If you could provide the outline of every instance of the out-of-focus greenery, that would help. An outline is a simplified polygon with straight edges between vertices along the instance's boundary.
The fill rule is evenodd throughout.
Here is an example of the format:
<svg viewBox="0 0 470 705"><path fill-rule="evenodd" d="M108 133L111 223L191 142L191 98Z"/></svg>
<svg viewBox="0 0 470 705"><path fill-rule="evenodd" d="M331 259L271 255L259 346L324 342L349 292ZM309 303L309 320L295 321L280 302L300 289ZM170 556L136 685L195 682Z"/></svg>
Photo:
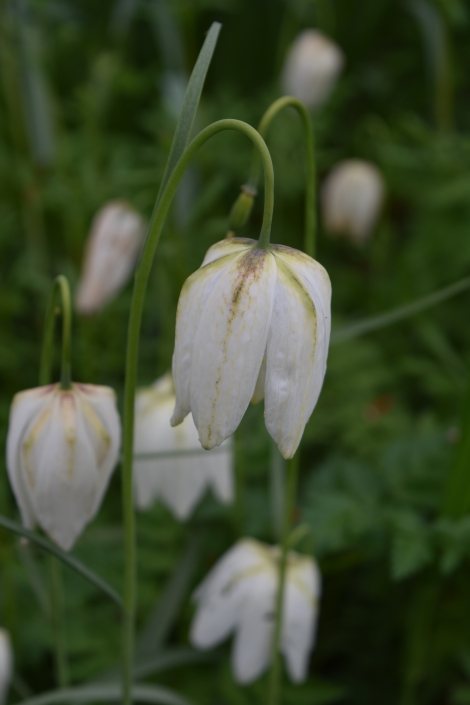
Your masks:
<svg viewBox="0 0 470 705"><path fill-rule="evenodd" d="M334 326L402 305L469 274L470 261L470 41L470 10L464 0L101 0L1 0L0 16L0 444L3 449L12 394L36 385L45 302L53 275L64 273L76 285L86 236L94 213L108 198L125 198L149 218L171 144L179 86L184 86L211 20L224 23L197 117L197 129L223 117L239 118L256 125L265 109L280 94L279 73L287 46L302 28L316 25L337 41L345 53L345 69L327 105L314 116L320 179L339 159L357 157L372 160L382 169L387 187L386 206L371 240L361 248L318 232L318 258L331 274ZM312 531L299 548L317 554L324 579L318 638L307 682L300 687L285 684L285 704L411 705L470 702L470 517L450 518L441 511L459 434L470 359L469 294L464 294L390 328L332 346L322 397L306 429L301 455L301 480L297 518L309 523ZM178 524L160 504L138 517L139 619L141 664L163 653L176 654L172 666L151 669L145 680L167 685L200 704L248 705L265 702L265 678L245 689L233 684L227 644L199 659L187 651L192 589L241 534L274 541L270 486L271 445L262 419L262 406L250 407L238 432L237 469L244 479L234 508L226 509L207 497L187 526ZM146 303L141 349L140 382L146 384L170 367L176 305L182 282L200 263L207 247L225 236L228 212L249 171L251 147L240 135L224 133L203 148L181 186L159 248ZM0 623L12 633L17 674L10 701L55 687L51 635L47 609L47 563L40 552L0 529ZM119 658L119 615L115 606L80 578L65 569L67 643L72 683L92 681L115 667ZM74 320L73 367L75 380L112 385L122 399L125 338L131 286L95 318ZM272 241L302 246L304 176L302 135L296 114L287 112L278 117L267 135L277 178ZM116 472L100 513L76 545L76 555L121 589L122 537L119 476ZM0 458L0 513L14 518L18 514ZM243 235L257 238L263 205L259 202Z"/></svg>

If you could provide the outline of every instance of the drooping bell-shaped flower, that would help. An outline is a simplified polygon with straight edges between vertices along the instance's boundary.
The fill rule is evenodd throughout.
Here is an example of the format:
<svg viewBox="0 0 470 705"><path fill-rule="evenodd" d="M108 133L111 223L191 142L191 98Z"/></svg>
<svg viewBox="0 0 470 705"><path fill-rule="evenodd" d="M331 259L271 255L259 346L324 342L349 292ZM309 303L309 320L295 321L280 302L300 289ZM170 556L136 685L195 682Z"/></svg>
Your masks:
<svg viewBox="0 0 470 705"><path fill-rule="evenodd" d="M308 29L300 33L291 46L286 58L282 74L282 84L284 92L299 99L308 107L313 109L322 106L329 96L342 68L344 61L343 53L338 45L318 30Z"/></svg>
<svg viewBox="0 0 470 705"><path fill-rule="evenodd" d="M225 640L231 633L235 633L232 655L232 666L235 679L242 684L249 683L257 678L269 667L274 633L274 620L276 600L279 582L279 566L280 550L251 539L243 539L233 546L217 563L194 594L197 609L191 628L190 638L193 645L201 649L208 649ZM307 676L309 655L314 645L318 612L318 602L321 590L321 577L316 563L312 558L290 551L288 557L281 629L280 652L285 656L288 674L294 682L302 682Z"/></svg>
<svg viewBox="0 0 470 705"><path fill-rule="evenodd" d="M6 700L7 694L13 671L13 653L8 632L0 627L0 705L2 705Z"/></svg>
<svg viewBox="0 0 470 705"><path fill-rule="evenodd" d="M343 161L334 167L328 175L324 183L321 196L323 225L326 231L332 234L339 234L345 236L359 245L369 238L375 226L384 198L384 182L381 174L377 167L366 161L353 159Z"/></svg>
<svg viewBox="0 0 470 705"><path fill-rule="evenodd" d="M103 206L94 218L86 246L81 277L76 294L76 308L81 314L90 315L95 313L116 296L129 280L133 271L144 240L145 232L145 220L125 201L116 200L110 202Z"/></svg>
<svg viewBox="0 0 470 705"><path fill-rule="evenodd" d="M257 241L241 238L229 238L209 248L201 267L184 284L178 304L173 370L176 394L176 404L171 425L177 425L191 412L203 447L209 450L219 445L235 431L252 399L257 402L265 396L265 425L285 458L293 456L319 396L325 374L330 332L330 309L331 287L328 275L320 264L300 251L280 245L270 245L269 250L259 249Z"/></svg>
<svg viewBox="0 0 470 705"><path fill-rule="evenodd" d="M134 461L134 476L136 504L139 509L147 509L158 496L172 511L179 520L188 519L207 487L211 487L217 499L226 504L233 500L232 449L231 438L224 442L220 448L209 451L202 450L198 438L198 433L191 416L187 416L181 425L173 428L170 422L176 399L171 374L166 374L149 387L139 390L136 396L134 450L136 456L157 453L164 457L137 457Z"/></svg>
<svg viewBox="0 0 470 705"><path fill-rule="evenodd" d="M11 485L19 506L24 526L33 529L36 523L64 550L69 550L86 525L96 515L119 455L121 431L114 390L108 387L74 383L70 389L63 389L57 384L30 389L16 394L12 402L7 440L7 467Z"/></svg>

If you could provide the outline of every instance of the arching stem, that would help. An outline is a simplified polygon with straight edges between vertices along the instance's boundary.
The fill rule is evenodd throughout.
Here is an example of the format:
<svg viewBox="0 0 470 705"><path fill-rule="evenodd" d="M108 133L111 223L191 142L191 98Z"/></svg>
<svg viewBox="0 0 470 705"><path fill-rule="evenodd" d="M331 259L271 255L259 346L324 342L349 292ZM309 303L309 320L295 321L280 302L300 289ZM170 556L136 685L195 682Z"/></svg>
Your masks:
<svg viewBox="0 0 470 705"><path fill-rule="evenodd" d="M54 281L46 313L40 367L39 382L41 386L51 383L55 319L57 311L57 299L60 292L61 298L62 326L61 378L61 389L70 389L71 385L71 323L72 319L70 289L67 278L60 274Z"/></svg>
<svg viewBox="0 0 470 705"><path fill-rule="evenodd" d="M137 375L138 354L142 314L149 275L165 219L178 185L187 167L199 149L214 135L224 130L231 129L242 132L253 142L259 153L263 164L265 181L265 197L263 222L258 247L266 249L269 245L274 199L274 176L271 157L264 141L256 130L242 121L229 119L213 123L198 134L188 146L175 167L156 208L153 215L134 280L134 289L128 327L124 403L123 436L122 489L125 541L124 553L125 557L124 596L125 609L123 631L123 705L131 703L132 668L134 655L134 630L136 595L135 519L134 512L132 473L134 418L134 403Z"/></svg>
<svg viewBox="0 0 470 705"><path fill-rule="evenodd" d="M311 118L307 109L301 101L291 96L284 96L275 101L267 110L263 116L258 127L259 134L264 138L274 118L286 107L294 108L299 114L303 126L306 154L306 184L305 207L304 252L314 258L316 249L316 223L317 219L316 208L316 176L314 136ZM248 188L251 192L256 193L260 175L260 163L258 155L254 150L249 179L244 188Z"/></svg>

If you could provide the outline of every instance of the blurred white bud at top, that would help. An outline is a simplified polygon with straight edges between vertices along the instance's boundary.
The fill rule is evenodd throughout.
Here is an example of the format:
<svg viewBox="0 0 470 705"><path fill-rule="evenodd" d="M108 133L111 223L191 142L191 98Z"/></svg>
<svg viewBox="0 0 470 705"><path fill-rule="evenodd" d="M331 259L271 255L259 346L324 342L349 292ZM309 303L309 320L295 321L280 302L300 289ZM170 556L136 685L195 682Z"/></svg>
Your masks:
<svg viewBox="0 0 470 705"><path fill-rule="evenodd" d="M226 504L233 501L232 455L232 443L230 438L220 447L211 451L204 451L199 443L197 430L190 414L186 417L182 424L175 428L169 424L176 401L172 376L168 373L159 379L152 385L138 391L136 395L134 449L135 454L169 453L167 457L139 458L134 459L134 476L136 504L139 509L147 509L158 496L172 511L178 519L184 520L188 518L201 498L207 488L211 487L217 499Z"/></svg>
<svg viewBox="0 0 470 705"><path fill-rule="evenodd" d="M260 249L256 241L243 238L227 238L209 249L200 268L187 279L180 295L177 312L175 348L173 358L173 374L176 392L176 404L171 424L179 425L191 411L203 447L209 450L219 445L236 430L251 400L257 402L264 398L266 427L285 458L291 458L298 447L306 424L317 402L323 383L329 346L331 285L327 272L319 263L300 251L281 245L270 245L269 250Z"/></svg>
<svg viewBox="0 0 470 705"><path fill-rule="evenodd" d="M111 201L102 207L94 218L85 249L82 271L76 294L75 301L78 312L84 315L90 315L95 313L116 296L129 280L135 267L145 236L146 223L139 213L124 201Z"/></svg>
<svg viewBox="0 0 470 705"><path fill-rule="evenodd" d="M285 93L293 96L302 101L307 107L312 109L320 107L326 102L336 82L344 63L344 55L338 45L318 30L308 29L301 32L290 47L286 57L282 73L282 86Z"/></svg>
<svg viewBox="0 0 470 705"><path fill-rule="evenodd" d="M332 234L340 234L344 235L354 242L360 244L369 238L376 224L383 202L385 189L383 178L377 167L366 161L351 159L339 163L330 172L324 182L321 195L322 215L323 225L326 231Z"/></svg>
<svg viewBox="0 0 470 705"><path fill-rule="evenodd" d="M235 680L242 684L250 683L261 675L270 665L276 600L279 582L280 547L272 547L251 539L241 539L222 557L196 591L194 597L197 603L197 609L191 628L190 638L193 645L201 649L208 649L222 642L234 631L235 635L232 652L232 664ZM280 649L286 660L287 671L292 681L301 682L307 678L309 656L315 641L318 605L321 589L321 577L316 563L313 558L291 551L288 555L281 630Z"/></svg>
<svg viewBox="0 0 470 705"><path fill-rule="evenodd" d="M7 440L7 468L11 485L20 509L23 524L30 529L37 523L62 549L69 550L86 525L97 513L119 455L121 431L114 390L108 387L73 383L71 389L64 390L55 384L24 391L16 394L12 402Z"/></svg>
<svg viewBox="0 0 470 705"><path fill-rule="evenodd" d="M0 705L2 705L6 700L9 685L12 677L13 669L13 653L9 635L7 631L1 628L0 629Z"/></svg>

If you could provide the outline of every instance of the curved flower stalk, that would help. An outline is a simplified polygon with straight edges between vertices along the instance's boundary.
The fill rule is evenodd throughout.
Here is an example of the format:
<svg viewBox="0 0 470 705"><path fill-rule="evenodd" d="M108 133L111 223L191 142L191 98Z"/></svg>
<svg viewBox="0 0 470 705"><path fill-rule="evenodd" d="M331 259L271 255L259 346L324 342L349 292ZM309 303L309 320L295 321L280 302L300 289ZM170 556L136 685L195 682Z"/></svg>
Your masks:
<svg viewBox="0 0 470 705"><path fill-rule="evenodd" d="M201 267L184 284L178 305L173 370L176 393L176 404L171 425L178 425L191 411L203 447L209 450L219 445L236 430L251 400L258 401L265 397L265 425L285 458L291 458L299 445L305 425L315 406L324 380L330 333L330 311L331 285L325 269L317 262L300 251L279 244L261 250L255 240L231 237L209 248Z"/></svg>
<svg viewBox="0 0 470 705"><path fill-rule="evenodd" d="M286 58L282 74L282 84L284 92L297 98L311 109L319 108L326 102L334 86L344 64L344 55L338 45L318 30L308 29L300 33L291 46Z"/></svg>
<svg viewBox="0 0 470 705"><path fill-rule="evenodd" d="M27 528L33 528L36 523L64 550L70 550L80 533L97 512L119 456L121 431L114 390L107 387L73 383L70 389L62 389L59 384L43 386L15 394L11 408L7 444L7 468L11 485L20 509L23 523Z"/></svg>
<svg viewBox="0 0 470 705"><path fill-rule="evenodd" d="M385 189L383 177L377 167L368 162L354 159L344 161L335 166L325 180L321 195L323 223L326 231L332 234L342 234L356 244L361 244L369 238L376 224L383 202Z"/></svg>
<svg viewBox="0 0 470 705"><path fill-rule="evenodd" d="M224 443L219 451L202 452L198 439L198 433L190 415L176 428L171 427L170 420L175 403L175 396L172 376L168 373L146 388L137 391L136 398L134 448L136 456L159 453L160 457L136 457L134 461L134 479L136 504L139 509L144 510L150 507L154 500L159 496L180 521L188 518L201 498L206 488L211 487L217 499L224 503L230 503L233 499L232 456L232 444L230 438ZM188 455L170 455L179 451ZM166 453L170 454L166 457L162 457Z"/></svg>
<svg viewBox="0 0 470 705"><path fill-rule="evenodd" d="M117 200L109 202L100 209L93 221L89 238L86 245L82 273L75 299L76 307L80 314L91 315L102 309L123 288L130 278L133 271L144 240L146 224L140 214L124 201Z"/></svg>
<svg viewBox="0 0 470 705"><path fill-rule="evenodd" d="M269 667L274 629L273 616L279 580L280 548L270 546L251 539L242 539L221 558L193 595L198 607L191 628L190 640L199 649L210 648L223 641L234 631L235 635L232 654L232 666L235 679L242 684L250 683L257 678ZM314 645L318 612L318 602L321 590L321 577L315 560L292 551L288 553L284 597L280 649L286 660L287 671L292 681L301 683L307 676L309 654Z"/></svg>
<svg viewBox="0 0 470 705"><path fill-rule="evenodd" d="M13 671L13 653L8 632L0 627L0 705L6 702L7 694Z"/></svg>

